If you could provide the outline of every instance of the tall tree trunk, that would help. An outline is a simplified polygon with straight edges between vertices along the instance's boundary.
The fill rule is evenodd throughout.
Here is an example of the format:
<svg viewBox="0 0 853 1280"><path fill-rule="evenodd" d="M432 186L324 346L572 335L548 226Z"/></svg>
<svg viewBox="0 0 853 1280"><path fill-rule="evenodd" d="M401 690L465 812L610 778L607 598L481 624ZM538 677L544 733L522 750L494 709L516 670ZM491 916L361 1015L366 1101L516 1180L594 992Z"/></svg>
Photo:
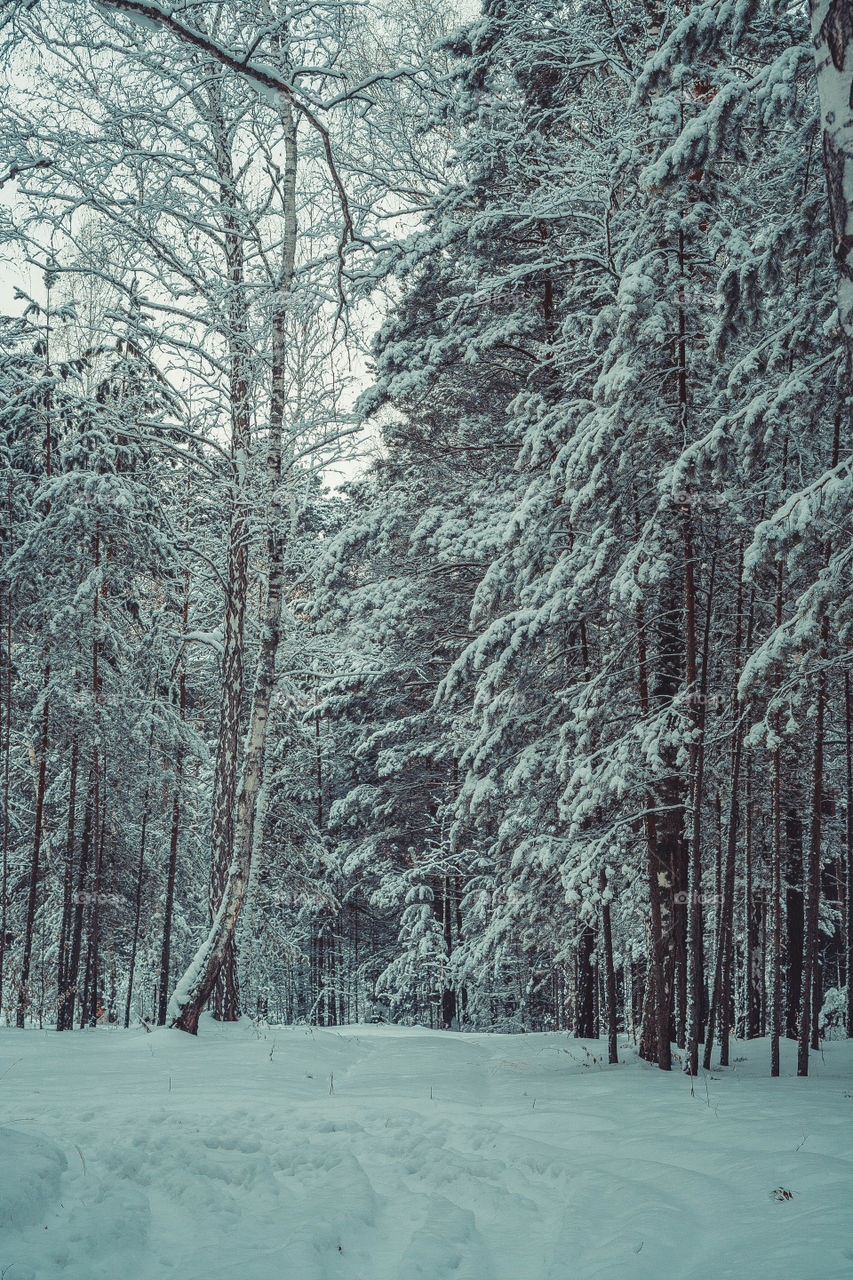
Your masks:
<svg viewBox="0 0 853 1280"><path fill-rule="evenodd" d="M440 881L440 917L445 948L446 961L450 959L453 949L453 943L449 877L444 876L437 878L437 886ZM443 979L441 995L442 1025L443 1029L451 1029L457 1017L457 1006L456 993L446 979L446 967L442 966ZM437 892L434 900L438 903L439 899Z"/></svg>
<svg viewBox="0 0 853 1280"><path fill-rule="evenodd" d="M732 697L733 733L730 763L730 795L725 865L722 880L722 902L720 908L712 999L703 1055L703 1069L709 1070L716 1023L719 1029L721 1057L721 1065L728 1065L729 1035L733 966L734 939L733 934L737 836L739 821L739 787L743 737L740 703L736 679ZM734 669L739 672L743 638L743 540L741 540L738 557L738 583L734 653Z"/></svg>
<svg viewBox="0 0 853 1280"><path fill-rule="evenodd" d="M83 1018L88 1015L90 1026L97 1026L99 962L99 942L101 877L105 826L105 797L101 784L100 722L102 642L100 638L100 593L96 590L93 602L93 627L91 684L95 732L92 752L94 785L92 849L94 855L92 901L89 923L89 943L87 955L87 992L89 999L88 1011L84 1000ZM94 565L97 572L101 562L101 541L99 528L96 523L94 539Z"/></svg>
<svg viewBox="0 0 853 1280"><path fill-rule="evenodd" d="M26 1008L30 1002L28 988L30 977L40 863L40 854L44 823L44 807L50 710L47 691L50 683L51 665L47 660L44 672L44 695L35 813L35 826L31 859L24 941L16 1022L19 1029L24 1028ZM45 284L47 292L44 335L44 360L45 390L43 394L43 403L45 430L45 476L52 477L52 400L50 377L51 287L55 278L49 270L45 275ZM49 501L45 510L51 510Z"/></svg>
<svg viewBox="0 0 853 1280"><path fill-rule="evenodd" d="M850 672L844 671L844 704L845 756L847 756L847 1035L853 1038L853 689L850 689Z"/></svg>
<svg viewBox="0 0 853 1280"><path fill-rule="evenodd" d="M82 998L80 1004L80 1030L89 1023L89 1016L91 993L92 949L92 941L90 932L87 942Z"/></svg>
<svg viewBox="0 0 853 1280"><path fill-rule="evenodd" d="M10 840L10 775L11 741L12 633L12 587L9 581L6 595L5 648L3 703L4 736L3 767L4 776L3 835L2 866L0 870L0 1015L4 1007L4 992L5 958L7 943L7 920L8 860ZM8 497L8 538L11 549L12 527L12 499L10 482Z"/></svg>
<svg viewBox="0 0 853 1280"><path fill-rule="evenodd" d="M157 1023L162 1026L166 1024L171 960L171 940L181 812L181 794L183 774L184 747L181 741L177 750L170 833L169 855L167 871L157 1013ZM186 712L186 669L182 650L177 658L180 666L178 702L180 723L183 728ZM188 629L190 581L188 568L184 574L184 593L182 611L182 633L186 637ZM189 535L189 511L187 510L185 532Z"/></svg>
<svg viewBox="0 0 853 1280"><path fill-rule="evenodd" d="M838 276L837 304L844 349L845 394L849 422L853 424L853 263L850 256L853 249L853 26L849 0L814 0L811 7L811 23L823 133L823 157L826 176L834 258ZM820 896L820 851L814 851L814 826L820 824L820 813L813 810L813 824L811 858L818 863L810 867L809 888L816 900ZM853 1022L853 981L850 968L850 928L848 923L848 1031ZM808 1069L808 1047L803 1045L803 1028L801 1024L798 1074L806 1074ZM817 1023L820 1010L811 1008L813 993L804 993L802 1006ZM812 947L805 943L816 969L817 925L815 921ZM818 913L819 907L817 900L807 908L807 935L812 926L810 911ZM849 866L851 850L848 837L848 885L853 884Z"/></svg>
<svg viewBox="0 0 853 1280"><path fill-rule="evenodd" d="M323 767L321 746L320 713L315 709L314 721L315 733L315 767L317 794L316 801L317 818L316 818L318 830L322 831L324 824L324 796ZM315 686L314 696L315 708L318 704L318 694Z"/></svg>
<svg viewBox="0 0 853 1280"><path fill-rule="evenodd" d="M87 1012L84 1004L83 1017L88 1013L89 1026L97 1027L99 1004L100 966L100 899L102 891L102 877L104 846L106 828L105 805L106 798L101 782L98 746L93 750L95 784L93 814L93 869L91 910L89 920L89 941L87 966L89 1003Z"/></svg>
<svg viewBox="0 0 853 1280"><path fill-rule="evenodd" d="M780 1038L782 1031L782 842L781 728L781 713L776 709L773 716L772 787L772 910L773 914L771 1021L771 1078L780 1076ZM783 565L780 559L777 569L775 625L781 627L782 608ZM781 688L781 672L777 668L773 679L777 699Z"/></svg>
<svg viewBox="0 0 853 1280"><path fill-rule="evenodd" d="M853 372L853 263L849 257L853 248L853 26L849 0L813 0L811 7L811 26L815 56L817 85L823 132L823 158L826 175L834 258L838 275L838 309L845 354L845 395L849 397L853 391L851 376ZM853 402L848 402L848 410L853 416Z"/></svg>
<svg viewBox="0 0 853 1280"><path fill-rule="evenodd" d="M35 824L29 874L28 895L17 1010L17 1028L22 1029L25 1024L25 1013L30 1002L29 985L40 866L40 854L44 824L44 808L49 730L49 700L47 692L50 680L50 664L45 667L43 682L43 705L41 719L40 750L36 789Z"/></svg>
<svg viewBox="0 0 853 1280"><path fill-rule="evenodd" d="M813 764L811 814L808 870L806 884L805 932L804 938L798 1055L798 1076L807 1076L809 1068L809 1051L813 1017L816 1021L821 1010L813 1007L813 981L818 959L822 821L824 736L826 686L825 670L820 670L817 679L817 707Z"/></svg>
<svg viewBox="0 0 853 1280"><path fill-rule="evenodd" d="M76 795L79 751L76 727L72 732L72 746L70 768L67 829L63 881L63 900L57 963L57 989L59 997L57 1011L57 1031L67 1030L64 1019L66 1003L64 996L67 986L70 955L70 938L72 914L73 882L73 864L75 839Z"/></svg>
<svg viewBox="0 0 853 1280"><path fill-rule="evenodd" d="M576 945L577 979L576 983L577 991L575 1014L575 1035L580 1038L593 1038L595 1033L594 1028L594 971L592 960L595 942L594 931L589 923L584 923L581 928L580 935Z"/></svg>
<svg viewBox="0 0 853 1280"><path fill-rule="evenodd" d="M822 994L819 947L820 940L821 854L824 771L824 728L826 705L827 678L825 665L829 635L829 618L825 614L821 622L816 697L817 706L813 768L811 825L805 911L805 934L803 950L803 972L798 1053L798 1076L807 1076L809 1068L809 1047L820 1049L820 1017ZM848 279L842 270L839 287L839 309L845 296L853 307L853 277ZM833 469L838 465L840 449L841 413L836 413L832 455ZM850 59L853 63L853 24L849 11L845 10L845 22L838 18L849 46ZM832 175L828 169L830 203L833 208L833 227L840 215L833 204L843 197L833 190ZM824 569L831 563L832 543L829 538L824 547ZM853 182L853 154L842 175L848 182ZM847 341L848 394L851 390L849 382L850 362L853 345ZM853 93L853 69L846 82L849 91ZM825 155L829 135L824 131ZM847 103L848 116L853 110L853 104ZM853 131L847 139L853 147ZM841 59L848 51L845 44ZM833 20L831 7L828 22ZM853 223L847 229L853 232ZM853 413L853 400L849 410Z"/></svg>
<svg viewBox="0 0 853 1280"><path fill-rule="evenodd" d="M84 913L89 856L92 838L93 804L93 781L90 775L87 788L81 844L80 860L77 878L77 887L72 925L70 957L66 978L65 990L62 994L63 1019L64 1029L73 1030L82 942Z"/></svg>
<svg viewBox="0 0 853 1280"><path fill-rule="evenodd" d="M660 864L656 816L653 796L649 793L646 801L647 807L643 817L651 929L651 953L649 959L649 980L647 986L647 997L653 1001L652 1023L655 1042L653 1055L649 1044L641 1044L641 1051L645 1057L655 1057L661 1070L671 1070L671 1044L669 1036L670 1007L664 977L664 948L660 896ZM645 719L649 713L648 661L644 612L641 604L637 607L638 675L641 710Z"/></svg>
<svg viewBox="0 0 853 1280"><path fill-rule="evenodd" d="M607 1008L608 1042L608 1059L610 1064L618 1064L617 1027L618 1014L614 962L610 902L607 896L607 877L604 868L601 868L599 885L602 896L602 924L604 948L605 974L605 984Z"/></svg>
<svg viewBox="0 0 853 1280"><path fill-rule="evenodd" d="M286 317L293 276L296 240L296 127L290 108L284 103L280 111L285 128L286 153L283 180L285 200L284 256L275 299L272 321L272 374L267 475L269 497L267 540L268 578L261 643L233 831L232 855L220 903L208 935L174 991L166 1014L170 1023L195 1035L198 1019L222 969L234 935L249 878L258 798L263 778L268 723L275 680L275 666L280 632L284 582L284 545L282 497L282 443L286 388Z"/></svg>
<svg viewBox="0 0 853 1280"><path fill-rule="evenodd" d="M678 849L677 868L672 877L672 913L675 1015L675 1037L678 1048L685 1049L690 1005L689 957L690 906L688 897L691 874L690 855L682 812L676 838ZM690 696L695 699L697 675L696 607L692 514L687 502L682 521L684 568L684 662L686 685ZM679 295L677 348L678 426L681 440L688 439L689 410L687 355L687 328L682 285ZM678 231L677 260L681 282L687 279L686 243L682 224ZM690 708L689 717L693 728L698 729L700 708ZM695 747L692 740L689 752L692 783L695 761ZM682 128L684 123L684 107L682 102L680 109Z"/></svg>
<svg viewBox="0 0 853 1280"><path fill-rule="evenodd" d="M140 832L140 844L136 875L134 903L134 920L124 1016L124 1027L129 1028L136 965L141 917L142 893L145 853L149 815L149 806L148 787L146 781L146 792Z"/></svg>
<svg viewBox="0 0 853 1280"><path fill-rule="evenodd" d="M745 933L746 941L744 962L745 984L745 1037L749 1039L757 1037L760 1033L762 998L764 975L764 958L760 947L762 902L754 883L753 858L753 803L751 761L747 769L746 786L745 894Z"/></svg>
<svg viewBox="0 0 853 1280"><path fill-rule="evenodd" d="M213 785L210 905L211 928L222 900L233 855L234 818L238 775L240 726L244 687L244 634L248 589L249 539L248 476L251 440L250 369L251 352L248 323L243 241L229 135L222 98L220 77L212 65L207 89L209 113L219 179L227 278L227 336L230 364L231 447L231 486L226 607L224 626L219 734ZM225 940L212 987L214 1017L230 1020L238 1015L239 1004L235 957L230 937Z"/></svg>
<svg viewBox="0 0 853 1280"><path fill-rule="evenodd" d="M161 951L157 1020L158 1025L166 1025L171 955L171 938L176 875L178 842L180 829L182 758L179 758L176 770L176 780L173 795L171 826L164 913L163 933Z"/></svg>
<svg viewBox="0 0 853 1280"><path fill-rule="evenodd" d="M728 1061L733 963L733 930L737 836L739 820L739 777L742 754L742 731L736 723L731 766L732 777L725 868L723 879L720 927L718 938L712 1001L703 1055L703 1068L709 1070L714 1039L715 1023L719 1029L721 1065L728 1066Z"/></svg>
<svg viewBox="0 0 853 1280"><path fill-rule="evenodd" d="M699 739L691 743L691 797L692 819L691 854L689 889L687 954L688 966L687 997L687 1023L685 1069L692 1077L698 1073L698 1050L702 1020L702 1009L705 983L704 970L704 925L702 903L702 809L705 755L705 723L707 711L710 638L716 559L712 558L711 564L703 640L701 677L693 717ZM696 689L695 604L688 609L687 650L687 686L691 691ZM693 594L692 547L688 541L690 571L686 581L686 595L689 600Z"/></svg>
<svg viewBox="0 0 853 1280"><path fill-rule="evenodd" d="M792 808L786 819L786 884L785 888L787 929L786 934L786 1036L791 1039L798 1040L802 981L803 944L805 927L803 880L803 823Z"/></svg>
<svg viewBox="0 0 853 1280"><path fill-rule="evenodd" d="M134 920L124 1017L124 1028L129 1026L141 917L142 891L147 833L150 811L150 774L155 723L152 711L146 762L145 785L140 835L140 845L137 865L136 884L134 903Z"/></svg>
<svg viewBox="0 0 853 1280"><path fill-rule="evenodd" d="M781 826L781 760L780 749L777 743L773 751L772 813L773 831L772 870L773 949L772 960L771 1049L771 1077L778 1077L780 1073L780 1038L782 1026L782 886L781 873L782 851Z"/></svg>
<svg viewBox="0 0 853 1280"><path fill-rule="evenodd" d="M663 977L669 1020L668 1038L683 1047L686 1016L688 852L684 836L686 785L687 780L674 743L662 743L660 756L668 771L654 785L655 806L657 810L655 828L661 926ZM660 601L663 616L658 627L657 676L650 703L656 709L671 705L683 687L683 631L678 622L680 597L674 593Z"/></svg>

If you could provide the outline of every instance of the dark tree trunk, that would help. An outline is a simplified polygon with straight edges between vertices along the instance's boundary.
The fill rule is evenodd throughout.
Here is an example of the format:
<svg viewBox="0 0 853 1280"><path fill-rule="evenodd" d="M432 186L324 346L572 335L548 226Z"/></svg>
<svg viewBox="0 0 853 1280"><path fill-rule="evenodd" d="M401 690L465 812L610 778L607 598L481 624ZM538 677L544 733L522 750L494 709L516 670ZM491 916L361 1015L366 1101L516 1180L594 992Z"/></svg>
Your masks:
<svg viewBox="0 0 853 1280"><path fill-rule="evenodd" d="M709 1070L716 1024L719 1030L721 1065L728 1066L733 973L734 969L734 908L737 838L739 822L739 792L743 737L739 699L735 682L732 698L733 732L730 765L730 796L725 865L724 869L712 998L703 1056L703 1069ZM738 558L738 584L734 651L736 672L740 669L743 629L743 544L741 540Z"/></svg>
<svg viewBox="0 0 853 1280"><path fill-rule="evenodd" d="M4 772L3 839L2 864L0 871L0 1012L4 1006L5 955L7 943L7 917L8 861L10 838L10 772L11 746L12 630L12 588L9 582L6 597L5 635L6 640L3 670L4 680L4 704L3 708L4 732L3 768ZM10 549L12 544L12 487L8 487L8 536Z"/></svg>
<svg viewBox="0 0 853 1280"><path fill-rule="evenodd" d="M166 1025L170 972L171 937L177 862L177 855L180 826L180 801L181 761L179 760L173 799L164 913L163 934L161 950L157 1018L158 1025Z"/></svg>
<svg viewBox="0 0 853 1280"><path fill-rule="evenodd" d="M649 1060L656 1060L661 1070L671 1070L670 1005L664 977L664 944L660 895L661 860L659 856L657 826L654 797L649 793L646 798L647 807L642 819L646 848L646 862L651 924L651 944L640 1049L641 1055ZM650 704L648 673L648 653L644 610L641 604L637 608L638 683L641 710L644 717L649 716Z"/></svg>
<svg viewBox="0 0 853 1280"><path fill-rule="evenodd" d="M850 672L844 672L844 716L845 738L845 763L847 763L847 1035L853 1038L853 689L850 689Z"/></svg>
<svg viewBox="0 0 853 1280"><path fill-rule="evenodd" d="M593 1038L595 1033L594 1022L594 988L595 980L592 959L595 941L594 931L589 924L583 924L576 948L576 985L577 995L575 1015L575 1035L579 1038Z"/></svg>
<svg viewBox="0 0 853 1280"><path fill-rule="evenodd" d="M817 1020L820 1010L813 1005L815 972L818 961L822 818L825 695L826 676L822 670L818 675L817 710L813 764L812 795L808 873L806 888L805 933L803 948L802 982L798 1055L798 1076L807 1076L809 1068L809 1051L813 1019Z"/></svg>
<svg viewBox="0 0 853 1280"><path fill-rule="evenodd" d="M603 932L608 1035L608 1058L610 1064L616 1064L618 1060L617 1031L617 1001L613 949L611 914L609 901L605 896L607 889L607 879L605 869L601 869L599 886L603 897L602 906L602 928Z"/></svg>
<svg viewBox="0 0 853 1280"><path fill-rule="evenodd" d="M780 1073L780 1038L782 1026L782 877L781 873L782 853L781 814L781 760L779 747L775 746L773 753L772 813L773 831L772 862L772 906L773 914L772 935L773 939L772 962L772 992L770 1025L771 1043L771 1077L778 1077ZM778 738L778 718L775 726Z"/></svg>
<svg viewBox="0 0 853 1280"><path fill-rule="evenodd" d="M90 1026L96 1027L100 1005L100 901L102 890L102 876L105 833L106 829L104 797L101 782L98 758L98 750L96 746L94 753L95 788L93 814L93 848L94 856L92 902L89 923L89 942L87 970L89 985L88 1021ZM84 1000L84 1017L87 1004Z"/></svg>
<svg viewBox="0 0 853 1280"><path fill-rule="evenodd" d="M716 1025L720 1040L721 1065L728 1065L733 966L733 927L735 884L735 868L739 814L739 776L742 751L742 732L736 727L733 752L730 808L720 925L718 940L711 1008L706 1035L703 1058L703 1069L709 1069Z"/></svg>
<svg viewBox="0 0 853 1280"><path fill-rule="evenodd" d="M67 988L70 957L70 940L73 898L73 864L75 839L76 795L79 751L77 735L75 731L72 737L65 856L63 874L63 901L57 960L57 990L58 994L57 1017L57 1031L66 1030L63 1021L64 1003L63 994Z"/></svg>
<svg viewBox="0 0 853 1280"><path fill-rule="evenodd" d="M149 776L151 749L151 742L149 739L149 755L146 773L146 787L140 835L140 846L137 867L134 907L134 921L124 1018L124 1028L129 1027L141 916L142 894L145 853L149 815Z"/></svg>
<svg viewBox="0 0 853 1280"><path fill-rule="evenodd" d="M802 970L804 931L803 866L803 826L795 811L790 810L786 822L787 869L786 886L786 918L787 924L786 947L786 1037L796 1040L799 1034L799 1018L802 987Z"/></svg>
<svg viewBox="0 0 853 1280"><path fill-rule="evenodd" d="M782 816L781 712L778 707L778 700L782 685L782 673L778 663L773 674L774 693L777 703L772 719L775 740L772 756L772 808L773 838L772 855L773 939L771 1023L771 1078L777 1078L780 1073L780 1039L783 1033L784 1018L783 1001L784 992L783 975L783 863ZM783 613L784 564L781 557L777 564L775 600L775 626L781 628ZM788 454L789 442L786 432L783 449L782 492L787 489Z"/></svg>
<svg viewBox="0 0 853 1280"><path fill-rule="evenodd" d="M453 948L452 921L449 878L445 876L441 878L441 910L440 914L445 948L446 960L449 961ZM450 1029L456 1021L457 1015L457 1003L455 990L448 983L444 983L441 994L442 1024L444 1029Z"/></svg>
<svg viewBox="0 0 853 1280"><path fill-rule="evenodd" d="M745 968L745 1035L749 1040L761 1035L761 1016L764 980L764 958L760 945L763 905L760 895L754 886L753 863L752 778L751 767L747 770L746 793L745 891L746 929Z"/></svg>
<svg viewBox="0 0 853 1280"><path fill-rule="evenodd" d="M17 1013L17 1028L22 1029L25 1024L25 1013L30 1002L29 987L40 865L40 854L44 823L44 808L49 727L49 700L47 695L50 679L50 666L47 665L44 674L44 700L41 719L40 754L36 793L35 824L29 874L28 894Z"/></svg>
<svg viewBox="0 0 853 1280"><path fill-rule="evenodd" d="M90 775L85 807L77 885L77 890L72 923L70 957L64 990L60 994L60 1002L58 1022L64 1030L73 1030L81 953L88 867L92 836L93 806L93 781Z"/></svg>
<svg viewBox="0 0 853 1280"><path fill-rule="evenodd" d="M698 1046L702 1035L705 986L704 965L704 925L702 895L702 811L705 755L705 723L707 711L709 656L716 559L712 558L703 638L701 679L691 715L699 740L691 745L691 798L692 824L688 911L687 1012L685 1070L694 1077L698 1072ZM689 690L696 691L695 602L688 604L687 646L687 685ZM686 584L686 598L693 601L692 540L687 536L685 551L689 568Z"/></svg>

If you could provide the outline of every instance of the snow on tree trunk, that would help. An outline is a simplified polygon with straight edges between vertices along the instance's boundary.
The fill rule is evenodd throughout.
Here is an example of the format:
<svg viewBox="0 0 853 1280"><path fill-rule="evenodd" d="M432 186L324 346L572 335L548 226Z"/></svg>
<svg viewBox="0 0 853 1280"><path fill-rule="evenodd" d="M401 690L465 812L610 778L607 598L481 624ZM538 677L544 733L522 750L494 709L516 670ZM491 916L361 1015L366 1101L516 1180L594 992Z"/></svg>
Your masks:
<svg viewBox="0 0 853 1280"><path fill-rule="evenodd" d="M823 133L823 153L827 184L834 255L838 272L838 309L846 356L846 391L850 394L850 380L853 369L853 263L849 260L853 245L853 6L849 0L819 0L812 5L811 20Z"/></svg>
<svg viewBox="0 0 853 1280"><path fill-rule="evenodd" d="M246 498L251 434L250 377L250 347L242 229L231 151L230 127L225 114L222 87L214 73L207 87L210 126L214 142L216 167L218 172L228 287L228 336L230 364L232 494L229 532L228 569L219 735L215 769L212 814L211 915L213 919L225 885L232 854L234 808L237 785L240 719L244 678L244 632L248 585L249 511ZM230 1020L236 1019L238 998L233 953L228 948L224 972L218 976L215 1014Z"/></svg>
<svg viewBox="0 0 853 1280"><path fill-rule="evenodd" d="M262 638L233 827L232 855L219 906L205 940L177 985L169 1003L167 1019L170 1024L195 1035L200 1015L229 954L249 880L258 800L263 779L268 725L275 682L275 668L280 632L284 582L284 551L282 493L282 440L286 390L286 346L285 323L294 270L296 239L296 187L297 151L295 122L289 105L282 103L281 116L285 132L286 157L283 178L285 200L283 261L272 320L272 380L267 471L269 498L267 541L268 578Z"/></svg>

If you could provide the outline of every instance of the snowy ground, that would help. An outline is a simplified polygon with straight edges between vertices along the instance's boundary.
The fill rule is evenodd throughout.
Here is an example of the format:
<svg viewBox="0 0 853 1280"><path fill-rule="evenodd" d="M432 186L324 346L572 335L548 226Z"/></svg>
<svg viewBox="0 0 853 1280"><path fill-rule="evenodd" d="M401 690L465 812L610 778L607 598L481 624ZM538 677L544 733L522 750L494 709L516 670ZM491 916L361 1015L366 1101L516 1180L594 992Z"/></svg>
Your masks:
<svg viewBox="0 0 853 1280"><path fill-rule="evenodd" d="M558 1035L473 1035L368 1027L327 1030L222 1027L205 1018L198 1040L177 1032L113 1031L65 1034L0 1030L0 1275L6 1280L555 1280L688 1280L713 1274L716 1280L833 1280L853 1274L853 1044L833 1043L815 1057L811 1079L794 1078L793 1045L785 1045L787 1079L767 1079L767 1042L735 1046L733 1068L690 1082L677 1071L666 1077L624 1049L625 1064L604 1066L601 1045Z"/></svg>

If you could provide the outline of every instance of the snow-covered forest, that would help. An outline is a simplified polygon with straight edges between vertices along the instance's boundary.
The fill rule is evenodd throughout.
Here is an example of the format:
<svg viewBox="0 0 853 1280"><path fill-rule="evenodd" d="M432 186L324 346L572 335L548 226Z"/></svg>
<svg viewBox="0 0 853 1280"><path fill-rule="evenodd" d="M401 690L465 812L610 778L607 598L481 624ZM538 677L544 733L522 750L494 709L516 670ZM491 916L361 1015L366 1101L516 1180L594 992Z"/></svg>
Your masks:
<svg viewBox="0 0 853 1280"><path fill-rule="evenodd" d="M2 9L0 425L0 708L3 795L0 1008L9 1028L198 1027L199 1016L329 1026L372 1020L472 1032L565 1032L604 1039L612 1063L623 1040L666 1071L729 1063L729 1037L764 1038L763 1071L780 1073L780 1040L794 1039L800 1076L821 1044L852 1032L853 873L853 267L853 21L847 1L484 0L481 10L429 0L7 0Z"/></svg>
<svg viewBox="0 0 853 1280"><path fill-rule="evenodd" d="M853 1254L853 0L0 0L0 1171L0 1278L15 1280L678 1280L845 1280Z"/></svg>

